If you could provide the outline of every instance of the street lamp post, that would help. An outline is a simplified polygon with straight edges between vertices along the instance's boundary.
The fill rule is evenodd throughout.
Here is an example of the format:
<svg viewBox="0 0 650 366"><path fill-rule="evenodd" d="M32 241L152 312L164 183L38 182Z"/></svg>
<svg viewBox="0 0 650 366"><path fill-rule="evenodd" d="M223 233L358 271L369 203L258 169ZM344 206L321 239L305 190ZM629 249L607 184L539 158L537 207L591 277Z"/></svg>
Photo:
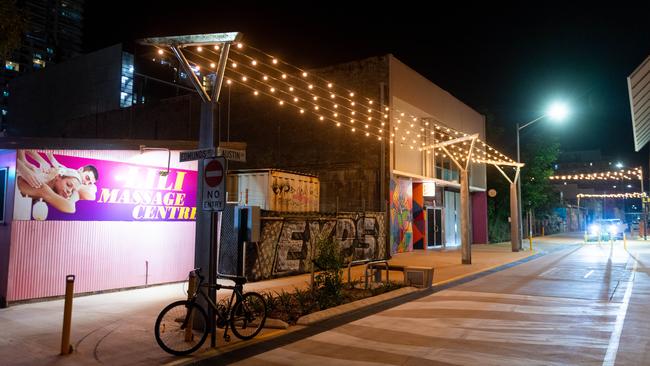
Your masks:
<svg viewBox="0 0 650 366"><path fill-rule="evenodd" d="M568 114L568 110L564 104L556 103L551 105L549 109L546 113L523 125L521 127L519 123L516 124L517 148L517 162L521 164L520 151L520 131L525 128L537 122L546 117L550 117L556 120L562 120ZM520 241L523 237L522 213L521 202L521 177L517 183L518 212L519 216L518 222L520 237ZM519 249L521 249L521 240L519 243Z"/></svg>

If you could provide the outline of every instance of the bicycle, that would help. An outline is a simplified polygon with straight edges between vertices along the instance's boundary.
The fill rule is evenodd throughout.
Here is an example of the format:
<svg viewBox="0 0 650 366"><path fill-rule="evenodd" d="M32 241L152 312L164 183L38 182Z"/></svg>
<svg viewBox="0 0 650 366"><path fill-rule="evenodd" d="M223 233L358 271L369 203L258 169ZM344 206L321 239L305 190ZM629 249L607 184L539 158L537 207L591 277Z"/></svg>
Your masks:
<svg viewBox="0 0 650 366"><path fill-rule="evenodd" d="M267 314L266 304L263 297L259 294L254 292L243 293L243 286L246 282L246 278L240 277L220 276L235 282L235 286L229 286L217 284L203 284L205 278L201 274L201 269L197 268L192 271L199 279L197 289L189 299L174 302L165 307L158 316L154 328L156 341L163 350L174 355L187 355L197 350L202 346L210 332L208 318L205 309L196 302L199 294L206 300L207 304L213 308L217 317L216 326L224 329L223 339L229 343L228 325L235 336L243 340L249 340L256 336L264 326ZM216 303L204 292L212 288L233 290L227 307ZM234 306L232 300L236 300Z"/></svg>

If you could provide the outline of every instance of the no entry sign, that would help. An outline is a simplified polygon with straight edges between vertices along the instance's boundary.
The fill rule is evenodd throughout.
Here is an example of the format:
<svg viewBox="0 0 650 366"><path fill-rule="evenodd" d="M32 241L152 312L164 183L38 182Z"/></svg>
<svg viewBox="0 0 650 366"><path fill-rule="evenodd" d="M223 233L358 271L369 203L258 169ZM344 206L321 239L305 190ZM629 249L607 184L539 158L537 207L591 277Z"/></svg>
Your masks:
<svg viewBox="0 0 650 366"><path fill-rule="evenodd" d="M224 171L222 163L218 160L210 160L208 164L205 166L204 173L204 177L206 184L210 187L216 187L223 181Z"/></svg>
<svg viewBox="0 0 650 366"><path fill-rule="evenodd" d="M203 160L203 173L202 196L202 208L206 211L222 211L225 206L226 191L225 188L227 165L226 167L226 159L223 157L216 157Z"/></svg>

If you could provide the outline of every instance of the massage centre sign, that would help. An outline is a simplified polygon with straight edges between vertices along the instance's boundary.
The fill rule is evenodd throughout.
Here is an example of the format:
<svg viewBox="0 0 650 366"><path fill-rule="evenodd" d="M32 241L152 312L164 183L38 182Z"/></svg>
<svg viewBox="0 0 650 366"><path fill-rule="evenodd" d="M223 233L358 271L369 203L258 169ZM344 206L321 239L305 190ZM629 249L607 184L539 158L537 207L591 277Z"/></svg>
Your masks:
<svg viewBox="0 0 650 366"><path fill-rule="evenodd" d="M66 220L89 221L186 221L195 219L196 205L197 171L140 165L126 162L86 158L38 151L18 150L17 159L16 197L14 212L14 220Z"/></svg>

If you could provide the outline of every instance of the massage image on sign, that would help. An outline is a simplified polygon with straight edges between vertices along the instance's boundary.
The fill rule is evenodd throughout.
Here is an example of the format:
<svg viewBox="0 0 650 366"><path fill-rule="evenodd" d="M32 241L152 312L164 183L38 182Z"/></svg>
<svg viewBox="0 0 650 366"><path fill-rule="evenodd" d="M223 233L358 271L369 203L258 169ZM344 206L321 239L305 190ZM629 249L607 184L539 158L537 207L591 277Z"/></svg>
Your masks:
<svg viewBox="0 0 650 366"><path fill-rule="evenodd" d="M59 163L50 152L44 156L37 152L29 150L18 150L16 163L17 185L21 195L33 199L32 217L37 220L43 220L47 218L49 205L64 213L75 213L77 200L95 200L97 189L95 184L99 177L97 169L92 165L86 165L75 169L67 167Z"/></svg>

